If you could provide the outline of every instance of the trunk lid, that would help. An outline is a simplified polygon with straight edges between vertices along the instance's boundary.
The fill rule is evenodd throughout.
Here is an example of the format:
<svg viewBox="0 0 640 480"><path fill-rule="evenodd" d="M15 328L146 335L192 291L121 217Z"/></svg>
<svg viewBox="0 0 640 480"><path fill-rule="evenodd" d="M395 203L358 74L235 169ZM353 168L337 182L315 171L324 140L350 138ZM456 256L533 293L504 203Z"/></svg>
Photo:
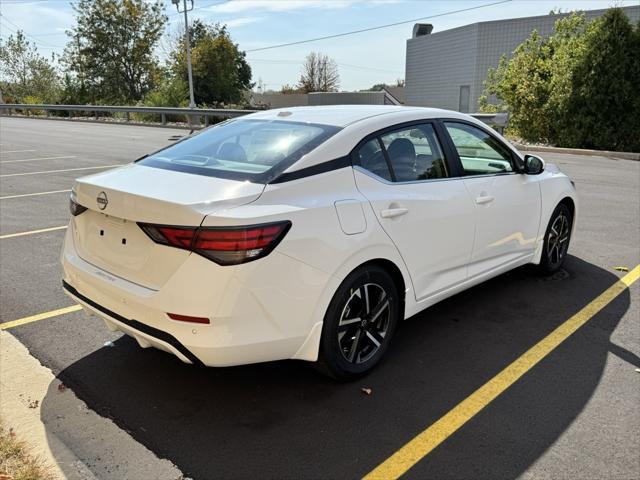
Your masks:
<svg viewBox="0 0 640 480"><path fill-rule="evenodd" d="M148 288L158 290L190 255L189 251L157 244L148 237L137 224L138 222L165 225L198 227L207 214L253 202L261 195L265 185L191 174L131 164L127 166L78 179L74 187L76 201L89 210L73 218L74 242L79 255L84 260L112 274Z"/></svg>

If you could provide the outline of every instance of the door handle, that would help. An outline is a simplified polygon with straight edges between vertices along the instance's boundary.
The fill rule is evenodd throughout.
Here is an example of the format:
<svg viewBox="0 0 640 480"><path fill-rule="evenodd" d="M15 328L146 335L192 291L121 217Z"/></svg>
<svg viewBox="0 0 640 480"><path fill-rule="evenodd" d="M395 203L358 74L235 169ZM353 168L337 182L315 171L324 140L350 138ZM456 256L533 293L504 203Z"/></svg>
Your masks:
<svg viewBox="0 0 640 480"><path fill-rule="evenodd" d="M385 209L381 210L380 214L382 218L392 218L400 216L406 214L409 210L406 208L388 208L390 209Z"/></svg>
<svg viewBox="0 0 640 480"><path fill-rule="evenodd" d="M481 204L486 204L492 202L494 199L494 197L489 195L483 195L476 198L476 203L480 205Z"/></svg>

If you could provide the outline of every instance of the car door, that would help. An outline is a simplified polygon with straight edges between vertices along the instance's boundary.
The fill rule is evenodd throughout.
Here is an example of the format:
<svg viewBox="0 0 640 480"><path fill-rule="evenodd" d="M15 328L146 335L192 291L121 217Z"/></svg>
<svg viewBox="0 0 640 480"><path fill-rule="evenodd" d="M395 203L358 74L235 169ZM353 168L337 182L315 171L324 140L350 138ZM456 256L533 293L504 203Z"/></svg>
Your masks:
<svg viewBox="0 0 640 480"><path fill-rule="evenodd" d="M487 129L460 121L445 121L444 125L457 154L464 174L464 183L475 206L476 212L476 230L474 246L468 273L470 278L515 264L528 258L534 253L540 221L541 207L541 194L538 176L520 174L521 168L515 155L511 150Z"/></svg>
<svg viewBox="0 0 640 480"><path fill-rule="evenodd" d="M397 247L411 276L417 301L422 300L459 283L467 279L467 265L472 251L474 231L474 208L462 179L453 177L433 123L420 123L389 129L365 139L354 152L354 174L358 188L368 200L381 226Z"/></svg>

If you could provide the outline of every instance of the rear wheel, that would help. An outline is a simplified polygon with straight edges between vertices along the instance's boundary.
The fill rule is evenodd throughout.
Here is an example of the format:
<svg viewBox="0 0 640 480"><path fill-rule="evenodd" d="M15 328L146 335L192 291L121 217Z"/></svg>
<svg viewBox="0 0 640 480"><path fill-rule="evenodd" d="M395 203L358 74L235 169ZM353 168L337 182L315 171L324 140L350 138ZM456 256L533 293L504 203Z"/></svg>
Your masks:
<svg viewBox="0 0 640 480"><path fill-rule="evenodd" d="M351 273L339 287L332 300L325 316L317 368L322 372L336 379L345 381L355 379L369 372L380 360L386 351L397 324L399 313L399 297L392 278L384 269L376 266L365 266Z"/></svg>
<svg viewBox="0 0 640 480"><path fill-rule="evenodd" d="M552 215L546 231L541 261L539 267L540 272L548 275L557 272L562 266L565 260L569 245L572 230L573 218L573 214L566 204L562 203L557 206Z"/></svg>

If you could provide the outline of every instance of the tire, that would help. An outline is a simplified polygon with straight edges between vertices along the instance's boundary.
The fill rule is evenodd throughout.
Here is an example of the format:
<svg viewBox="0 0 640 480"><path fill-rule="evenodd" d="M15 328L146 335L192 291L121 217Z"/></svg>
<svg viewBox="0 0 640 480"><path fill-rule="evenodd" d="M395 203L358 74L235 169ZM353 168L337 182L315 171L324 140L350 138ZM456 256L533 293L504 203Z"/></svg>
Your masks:
<svg viewBox="0 0 640 480"><path fill-rule="evenodd" d="M551 275L561 269L564 263L568 249L572 232L573 218L573 214L566 204L560 203L555 209L551 216L545 235L542 256L538 269L539 273L546 275Z"/></svg>
<svg viewBox="0 0 640 480"><path fill-rule="evenodd" d="M315 367L322 373L340 381L348 381L357 379L370 372L379 362L388 348L398 322L400 311L399 294L391 276L382 268L375 266L365 266L355 270L343 282L335 293L325 314L318 361Z"/></svg>

